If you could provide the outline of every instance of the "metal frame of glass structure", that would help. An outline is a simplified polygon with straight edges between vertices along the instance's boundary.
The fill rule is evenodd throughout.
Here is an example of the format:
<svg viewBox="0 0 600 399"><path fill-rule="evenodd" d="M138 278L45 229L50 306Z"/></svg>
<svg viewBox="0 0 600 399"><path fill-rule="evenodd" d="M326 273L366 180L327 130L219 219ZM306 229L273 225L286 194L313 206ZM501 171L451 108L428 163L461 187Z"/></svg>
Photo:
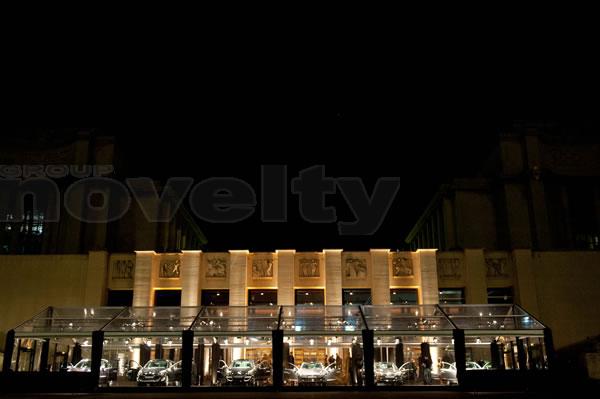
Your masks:
<svg viewBox="0 0 600 399"><path fill-rule="evenodd" d="M283 351L284 335L289 337L350 336L362 335L366 386L374 386L374 337L399 336L434 337L453 342L456 359L457 376L459 384L466 370L465 343L474 337L516 336L534 337L543 340L548 366L553 356L552 336L549 329L518 305L381 305L347 306L300 305L296 306L208 306L186 307L109 307L63 308L49 307L7 333L3 371L11 370L15 340L28 339L48 340L57 337L91 337L91 375L99 377L103 348L111 337L176 337L181 338L181 354L183 374L182 387L191 386L191 372L194 349L194 337L256 336L271 337L273 368L273 386L277 389L283 385ZM48 348L40 359L40 364L47 364Z"/></svg>

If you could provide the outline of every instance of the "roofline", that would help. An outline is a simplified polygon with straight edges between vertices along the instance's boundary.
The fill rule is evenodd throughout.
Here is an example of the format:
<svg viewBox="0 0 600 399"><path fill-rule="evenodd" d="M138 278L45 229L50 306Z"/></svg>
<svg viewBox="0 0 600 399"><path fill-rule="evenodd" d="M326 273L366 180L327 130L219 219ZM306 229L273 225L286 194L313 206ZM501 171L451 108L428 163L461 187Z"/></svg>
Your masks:
<svg viewBox="0 0 600 399"><path fill-rule="evenodd" d="M438 190L434 195L421 215L415 224L406 237L404 241L408 244L412 241L417 234L424 223L431 213L433 209L438 203L443 195L447 193L450 186L449 184L442 184Z"/></svg>

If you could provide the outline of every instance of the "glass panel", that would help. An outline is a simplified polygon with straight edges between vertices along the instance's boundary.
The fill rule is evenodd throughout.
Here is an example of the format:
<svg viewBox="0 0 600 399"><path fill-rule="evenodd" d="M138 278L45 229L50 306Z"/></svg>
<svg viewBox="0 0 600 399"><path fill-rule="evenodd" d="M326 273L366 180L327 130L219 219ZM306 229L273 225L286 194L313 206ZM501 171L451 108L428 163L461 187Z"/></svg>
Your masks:
<svg viewBox="0 0 600 399"><path fill-rule="evenodd" d="M44 311L15 329L15 333L17 337L43 337L66 336L91 336L92 331L99 330L124 309L121 307L90 307L88 308L49 308Z"/></svg>
<svg viewBox="0 0 600 399"><path fill-rule="evenodd" d="M439 303L444 305L447 304L465 304L464 289L462 288L439 288Z"/></svg>
<svg viewBox="0 0 600 399"><path fill-rule="evenodd" d="M210 336L219 335L237 335L231 333L257 335L271 335L272 329L277 329L280 307L276 306L256 306L252 307L234 306L223 307L215 306L211 306L203 308L192 328L194 329L196 335L206 335Z"/></svg>
<svg viewBox="0 0 600 399"><path fill-rule="evenodd" d="M453 339L449 336L413 336L407 335L395 336L375 334L375 344L374 361L375 381L377 385L416 385L457 384Z"/></svg>
<svg viewBox="0 0 600 399"><path fill-rule="evenodd" d="M163 307L163 306L170 307L181 306L181 290L155 290L154 295L154 306L158 306Z"/></svg>
<svg viewBox="0 0 600 399"><path fill-rule="evenodd" d="M292 330L284 336L284 357L288 360L284 370L284 386L364 386L364 370L362 340L360 333L356 335L316 335L312 336L302 335L296 335Z"/></svg>
<svg viewBox="0 0 600 399"><path fill-rule="evenodd" d="M414 305L418 304L418 289L390 289L390 298L391 304L406 305Z"/></svg>
<svg viewBox="0 0 600 399"><path fill-rule="evenodd" d="M371 303L371 289L343 289L342 295L343 299L343 305L362 305Z"/></svg>
<svg viewBox="0 0 600 399"><path fill-rule="evenodd" d="M369 329L381 332L386 331L386 334L397 334L397 332L413 332L415 335L418 331L422 335L440 334L440 331L445 331L444 335L451 335L454 328L437 306L433 305L396 306L388 305L374 305L372 306L363 306L363 310Z"/></svg>
<svg viewBox="0 0 600 399"><path fill-rule="evenodd" d="M133 302L133 290L112 290L108 290L107 306L118 306L122 307L127 306L132 306Z"/></svg>
<svg viewBox="0 0 600 399"><path fill-rule="evenodd" d="M120 387L127 386L181 386L181 376L180 364L181 357L181 336L151 337L133 335L129 336L114 336L107 334L104 343L99 385Z"/></svg>
<svg viewBox="0 0 600 399"><path fill-rule="evenodd" d="M59 372L81 371L79 370L73 370L73 365L77 364L81 359L91 359L91 337L85 337L81 336L71 337L60 336L46 339L32 338L16 338L11 365L11 370L22 372L40 371ZM48 351L47 358L47 364L41 364L41 356L43 349L45 343Z"/></svg>
<svg viewBox="0 0 600 399"><path fill-rule="evenodd" d="M133 307L126 309L103 329L108 335L121 335L128 336L137 334L152 335L181 335L181 331L190 327L193 321L200 311L200 307Z"/></svg>
<svg viewBox="0 0 600 399"><path fill-rule="evenodd" d="M543 330L544 326L538 321L524 311L519 306L498 304L499 305L441 305L442 309L446 312L457 327L466 330L476 330L483 331L479 334L498 335L498 330L540 330L538 334L543 334Z"/></svg>
<svg viewBox="0 0 600 399"><path fill-rule="evenodd" d="M324 290L320 289L298 289L295 293L295 305L324 305Z"/></svg>
<svg viewBox="0 0 600 399"><path fill-rule="evenodd" d="M487 291L488 300L488 304L513 304L513 287L507 287L505 288L488 288Z"/></svg>
<svg viewBox="0 0 600 399"><path fill-rule="evenodd" d="M256 387L272 385L272 339L270 335L266 336L252 335L240 336L229 335L225 336L195 336L194 341L194 352L192 385L206 387L215 386L226 387L252 386Z"/></svg>
<svg viewBox="0 0 600 399"><path fill-rule="evenodd" d="M466 353L466 366L467 370L476 372L490 369L501 370L520 369L519 356L519 344L522 348L522 362L526 369L543 369L547 368L547 358L543 338L538 336L531 336L519 337L507 335L499 336L477 336L471 335L465 337Z"/></svg>
<svg viewBox="0 0 600 399"><path fill-rule="evenodd" d="M271 289L255 289L248 291L248 305L251 306L261 306L259 305L273 306L277 304L277 290Z"/></svg>
<svg viewBox="0 0 600 399"><path fill-rule="evenodd" d="M358 306L312 306L286 306L282 307L282 314L281 329L285 331L292 332L296 335L303 334L317 334L320 332L332 332L353 334L365 328L359 310Z"/></svg>
<svg viewBox="0 0 600 399"><path fill-rule="evenodd" d="M201 304L204 306L229 306L229 290L202 290L201 297Z"/></svg>

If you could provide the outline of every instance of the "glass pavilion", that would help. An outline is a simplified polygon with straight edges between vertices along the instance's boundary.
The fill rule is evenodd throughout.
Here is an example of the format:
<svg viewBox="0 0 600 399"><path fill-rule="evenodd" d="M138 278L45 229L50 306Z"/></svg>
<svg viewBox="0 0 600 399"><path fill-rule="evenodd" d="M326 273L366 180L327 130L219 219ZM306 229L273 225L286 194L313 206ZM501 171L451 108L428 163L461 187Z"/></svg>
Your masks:
<svg viewBox="0 0 600 399"><path fill-rule="evenodd" d="M87 372L98 384L109 388L158 386L173 387L271 387L275 389L291 386L358 386L445 384L459 384L468 373L484 373L489 370L532 370L547 369L552 355L551 331L518 305L412 305L306 306L265 306L131 307L48 308L7 333L3 370L22 373Z"/></svg>

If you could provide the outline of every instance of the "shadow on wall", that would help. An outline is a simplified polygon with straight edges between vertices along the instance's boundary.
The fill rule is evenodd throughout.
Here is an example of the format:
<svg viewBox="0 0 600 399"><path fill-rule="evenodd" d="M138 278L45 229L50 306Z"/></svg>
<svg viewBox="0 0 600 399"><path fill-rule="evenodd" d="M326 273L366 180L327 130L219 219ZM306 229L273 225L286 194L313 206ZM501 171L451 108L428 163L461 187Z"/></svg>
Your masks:
<svg viewBox="0 0 600 399"><path fill-rule="evenodd" d="M589 337L583 341L564 347L556 351L556 368L562 373L568 374L574 378L588 378L600 381L600 335Z"/></svg>

